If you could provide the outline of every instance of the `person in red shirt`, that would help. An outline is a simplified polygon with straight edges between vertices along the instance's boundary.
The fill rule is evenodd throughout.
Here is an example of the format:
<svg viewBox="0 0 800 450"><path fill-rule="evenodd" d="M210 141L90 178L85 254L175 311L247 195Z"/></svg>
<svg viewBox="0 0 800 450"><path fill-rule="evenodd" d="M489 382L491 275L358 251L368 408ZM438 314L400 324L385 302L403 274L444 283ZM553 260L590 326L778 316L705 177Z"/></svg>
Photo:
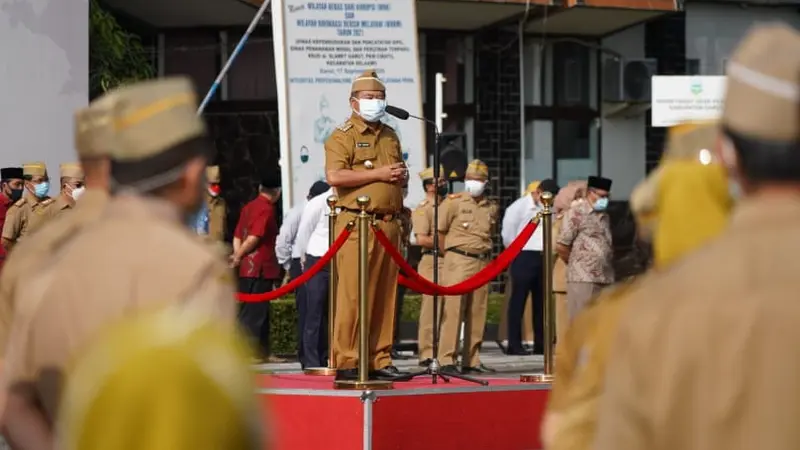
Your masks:
<svg viewBox="0 0 800 450"><path fill-rule="evenodd" d="M20 167L8 167L0 169L0 229L1 231L5 223L5 218L9 207L15 202L21 198L23 191L24 184L23 177L23 169ZM6 252L4 248L0 244L0 270L5 260Z"/></svg>
<svg viewBox="0 0 800 450"><path fill-rule="evenodd" d="M276 218L275 203L279 200L281 193L281 177L279 169L267 170L262 177L257 197L246 204L241 211L234 235L233 243L234 251L230 258L231 266L239 269L239 292L252 294L269 292L280 284L281 271L275 253L275 245L279 230ZM257 303L241 303L239 311L239 322L256 344L258 342L263 357L269 356L269 302L259 302Z"/></svg>

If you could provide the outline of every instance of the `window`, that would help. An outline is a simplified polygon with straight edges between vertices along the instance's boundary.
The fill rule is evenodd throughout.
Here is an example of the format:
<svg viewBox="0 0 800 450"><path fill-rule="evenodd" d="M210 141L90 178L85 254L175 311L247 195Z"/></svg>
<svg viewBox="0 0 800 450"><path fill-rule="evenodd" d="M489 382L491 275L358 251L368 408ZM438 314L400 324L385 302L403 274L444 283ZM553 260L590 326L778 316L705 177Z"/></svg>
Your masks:
<svg viewBox="0 0 800 450"><path fill-rule="evenodd" d="M232 66L228 75L228 100L277 100L277 83L275 73L275 63L273 43L271 36L261 30L256 30L243 48ZM241 33L228 32L228 55L231 55L241 37Z"/></svg>
<svg viewBox="0 0 800 450"><path fill-rule="evenodd" d="M178 31L165 34L164 76L175 75L188 75L194 83L199 96L203 98L212 84L220 67L220 53L218 33L214 31L203 32L187 31ZM216 98L219 98L219 90Z"/></svg>
<svg viewBox="0 0 800 450"><path fill-rule="evenodd" d="M563 42L552 45L553 59L553 85L555 93L555 106L587 106L591 105L589 92L590 88L590 49L585 46L571 42Z"/></svg>
<svg viewBox="0 0 800 450"><path fill-rule="evenodd" d="M591 153L590 134L591 123L587 122L560 120L555 122L554 127L554 151L555 159L559 160L570 159L588 159L592 157Z"/></svg>

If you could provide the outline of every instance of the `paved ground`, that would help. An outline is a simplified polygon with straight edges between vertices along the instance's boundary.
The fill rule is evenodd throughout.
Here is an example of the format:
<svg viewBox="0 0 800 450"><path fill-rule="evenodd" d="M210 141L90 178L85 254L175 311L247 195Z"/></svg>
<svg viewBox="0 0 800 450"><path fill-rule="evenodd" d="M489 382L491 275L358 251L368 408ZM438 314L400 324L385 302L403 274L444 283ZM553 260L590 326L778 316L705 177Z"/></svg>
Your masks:
<svg viewBox="0 0 800 450"><path fill-rule="evenodd" d="M509 377L513 377L517 376L521 373L532 372L541 372L543 369L543 356L508 356L503 354L494 342L484 342L481 357L483 363L487 366L496 369L498 372L497 376ZM300 371L300 364L297 362L288 362L286 363L275 363L263 364L256 366L260 370L270 371L276 373L291 373ZM411 353L407 351L408 360L395 360L395 365L401 370L406 371L419 370L417 358Z"/></svg>

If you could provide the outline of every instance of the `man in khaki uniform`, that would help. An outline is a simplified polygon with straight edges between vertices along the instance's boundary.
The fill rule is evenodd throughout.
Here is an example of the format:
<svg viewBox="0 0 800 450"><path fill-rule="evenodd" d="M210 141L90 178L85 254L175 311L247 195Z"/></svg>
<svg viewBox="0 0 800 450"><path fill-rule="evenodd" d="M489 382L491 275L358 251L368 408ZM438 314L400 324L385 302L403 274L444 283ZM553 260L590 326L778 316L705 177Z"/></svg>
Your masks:
<svg viewBox="0 0 800 450"><path fill-rule="evenodd" d="M353 113L347 121L335 129L325 144L326 156L326 171L328 184L337 190L342 211L336 225L336 235L340 234L348 222L355 220L359 210L356 199L361 196L369 196L370 200L367 210L394 245L399 248L401 237L401 225L400 216L403 212L403 187L407 184L408 172L403 161L400 143L395 131L380 121L385 114L386 98L385 86L374 70L365 72L355 79L351 88L350 103ZM391 354L398 268L370 231L369 242L368 294L370 305L370 368L373 377L391 379L401 373L392 365ZM338 275L337 306L333 346L337 356L338 379L356 379L357 373L358 270L341 270ZM358 258L358 237L355 231L336 256L339 267L351 267Z"/></svg>
<svg viewBox="0 0 800 450"><path fill-rule="evenodd" d="M775 450L800 448L800 430L797 425L800 409L796 394L800 389L800 355L796 350L800 318L800 303L796 300L800 284L796 262L800 244L800 33L785 24L757 24L744 38L727 64L727 92L721 120L722 130L714 150L742 194L726 228L719 237L665 272L651 277L631 296L629 308L622 318L608 366L607 379L600 406L595 450L649 449L720 450L761 448ZM689 201L687 214L693 213L694 205ZM657 230L664 225L660 217Z"/></svg>
<svg viewBox="0 0 800 450"><path fill-rule="evenodd" d="M61 190L52 207L48 208L47 216L51 218L60 215L64 212L74 208L78 199L84 192L85 177L83 169L79 163L65 163L60 165L60 178Z"/></svg>
<svg viewBox="0 0 800 450"><path fill-rule="evenodd" d="M697 124L693 123L672 127L669 132L669 140L660 165L635 189L631 199L631 209L636 219L638 229L652 228L656 273L665 270L718 235L727 224L732 203L728 193L728 179L722 165L708 159L718 134L718 126L713 123ZM608 361L614 350L613 343L620 317L628 308L630 295L645 278L637 277L647 265L640 259L627 274L617 274L623 281L603 290L577 318L557 348L556 377L550 396L543 435L547 450L589 450L595 435L598 416L598 400L602 393ZM694 205L691 214L686 213L686 203ZM640 258L647 256L643 251L632 256Z"/></svg>
<svg viewBox="0 0 800 450"><path fill-rule="evenodd" d="M8 253L14 245L23 240L49 218L46 210L53 205L54 200L48 197L49 187L49 180L46 167L42 161L23 164L23 174L25 182L25 192L20 200L16 201L8 210L5 223L2 232L2 244Z"/></svg>
<svg viewBox="0 0 800 450"><path fill-rule="evenodd" d="M111 175L117 190L99 219L70 236L51 259L30 280L32 288L26 291L25 303L18 306L12 326L6 361L6 385L11 393L4 421L13 445L20 431L32 426L30 421L21 423L19 418L32 410L39 412L38 426L48 429L54 422L60 390L60 382L66 363L101 329L131 313L173 303L187 306L194 312L234 326L236 309L233 275L222 257L189 230L185 222L202 204L205 187L204 173L210 148L204 123L196 114L197 103L194 87L187 78L178 77L129 85L106 94L112 106L108 118L113 127L110 145L112 152Z"/></svg>
<svg viewBox="0 0 800 450"><path fill-rule="evenodd" d="M427 197L419 204L412 214L412 229L417 243L422 249L422 255L417 270L425 279L433 280L433 235L435 231L434 216L434 203L437 195L441 206L443 198L446 193L447 186L443 177L437 183L434 177L434 167L429 167L419 173ZM433 296L423 295L421 304L418 331L418 343L419 365L423 367L429 366L433 357ZM439 258L439 278L443 273L443 258ZM444 299L440 297L438 318L441 319L442 303ZM444 170L440 165L440 174L444 175Z"/></svg>
<svg viewBox="0 0 800 450"><path fill-rule="evenodd" d="M208 190L205 197L206 205L208 213L208 237L217 242L222 242L225 240L226 222L226 204L224 199L220 195L221 191L220 186L221 179L219 166L209 166L206 170L206 176L208 184Z"/></svg>
<svg viewBox="0 0 800 450"><path fill-rule="evenodd" d="M465 176L465 192L448 196L441 208L437 232L442 234L440 245L444 255L442 285L452 285L466 280L484 268L491 258L493 236L495 232L498 210L498 206L484 195L489 174L487 165L479 160L473 160L468 166ZM489 285L484 285L468 295L460 297L446 297L444 301L439 349L443 365L443 372L456 371L458 340L463 308L465 324L464 358L462 362L462 372L490 373L495 371L480 363L479 352L483 339L487 310Z"/></svg>

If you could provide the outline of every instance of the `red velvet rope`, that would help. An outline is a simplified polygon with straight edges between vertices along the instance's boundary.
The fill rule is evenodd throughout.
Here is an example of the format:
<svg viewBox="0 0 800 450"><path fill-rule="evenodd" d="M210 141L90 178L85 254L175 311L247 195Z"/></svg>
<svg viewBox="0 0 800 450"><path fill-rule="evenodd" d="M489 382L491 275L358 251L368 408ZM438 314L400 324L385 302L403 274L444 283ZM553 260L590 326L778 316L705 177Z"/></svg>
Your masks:
<svg viewBox="0 0 800 450"><path fill-rule="evenodd" d="M537 217L526 226L510 245L495 259L490 262L480 271L468 279L450 286L440 286L424 278L412 267L392 244L388 237L377 227L373 227L377 239L406 276L401 274L398 279L398 283L420 293L428 295L462 295L472 292L476 289L490 282L506 269L521 251L535 231L539 222Z"/></svg>
<svg viewBox="0 0 800 450"><path fill-rule="evenodd" d="M275 300L293 291L305 283L326 266L332 258L341 248L347 240L353 230L352 226L348 226L340 234L326 253L310 268L301 275L278 289L265 293L257 294L237 293L237 299L242 302L263 302Z"/></svg>

